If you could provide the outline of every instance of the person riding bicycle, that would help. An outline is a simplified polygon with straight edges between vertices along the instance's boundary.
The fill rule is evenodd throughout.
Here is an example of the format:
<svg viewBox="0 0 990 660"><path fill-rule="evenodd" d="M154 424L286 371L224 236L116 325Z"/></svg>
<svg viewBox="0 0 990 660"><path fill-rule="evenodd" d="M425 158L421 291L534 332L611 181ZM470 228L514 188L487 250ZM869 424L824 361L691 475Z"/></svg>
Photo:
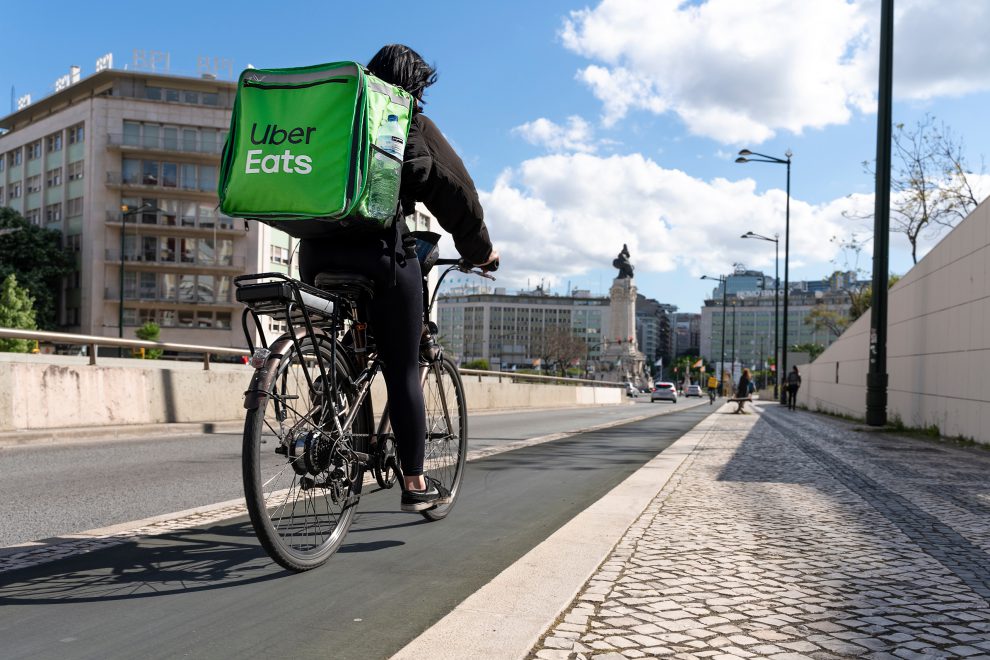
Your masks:
<svg viewBox="0 0 990 660"><path fill-rule="evenodd" d="M424 401L419 376L421 342L428 340L423 324L422 271L404 221L398 227L373 234L339 235L301 240L299 255L301 280L312 285L318 273L326 271L356 272L370 278L375 283L370 318L378 352L382 358L392 426L404 482L401 504L402 511L418 512L449 502L449 494L439 483L423 474L426 427ZM413 213L416 201L421 201L453 237L455 247L465 261L486 271L497 269L499 256L490 239L476 188L463 163L434 122L421 112L424 91L437 80L437 73L418 53L403 44L390 44L380 49L368 63L368 70L380 79L403 88L414 97L413 115L404 154L399 195L403 216Z"/></svg>
<svg viewBox="0 0 990 660"><path fill-rule="evenodd" d="M716 397L718 386L718 382L713 374L709 376L707 382L707 388L710 400L710 405L713 404Z"/></svg>

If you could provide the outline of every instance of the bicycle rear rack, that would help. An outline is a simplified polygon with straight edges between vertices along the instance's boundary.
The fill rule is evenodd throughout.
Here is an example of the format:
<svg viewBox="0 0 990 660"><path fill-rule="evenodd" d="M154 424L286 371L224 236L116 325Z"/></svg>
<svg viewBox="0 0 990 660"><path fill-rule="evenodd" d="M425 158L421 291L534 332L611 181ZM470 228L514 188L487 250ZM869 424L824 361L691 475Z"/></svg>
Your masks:
<svg viewBox="0 0 990 660"><path fill-rule="evenodd" d="M248 327L248 317L252 319L257 330L262 349L269 349L260 316L268 316L287 323L289 337L300 358L300 364L310 390L317 391L309 367L301 357L302 351L297 330L300 320L305 328L305 335L311 342L322 382L329 384L329 391L334 391L336 384L333 380L334 369L329 380L324 361L320 355L314 322L338 328L341 318L341 312L349 304L333 294L307 285L280 273L267 272L234 277L235 299L246 306L242 314L242 328L252 356L257 352ZM336 361L336 338L330 336L331 365ZM270 358L282 358L271 353Z"/></svg>

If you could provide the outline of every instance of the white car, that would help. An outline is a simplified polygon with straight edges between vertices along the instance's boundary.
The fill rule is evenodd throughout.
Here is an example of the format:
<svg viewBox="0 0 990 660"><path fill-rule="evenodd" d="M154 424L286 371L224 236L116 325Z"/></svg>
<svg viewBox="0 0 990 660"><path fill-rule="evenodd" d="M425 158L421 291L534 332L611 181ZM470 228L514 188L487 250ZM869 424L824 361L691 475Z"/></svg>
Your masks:
<svg viewBox="0 0 990 660"><path fill-rule="evenodd" d="M677 400L677 394L674 384L670 382L657 382L655 388L651 393L650 401L666 400L676 404Z"/></svg>
<svg viewBox="0 0 990 660"><path fill-rule="evenodd" d="M689 397L695 396L701 399L702 395L702 391L700 385L692 384L687 386L684 396Z"/></svg>

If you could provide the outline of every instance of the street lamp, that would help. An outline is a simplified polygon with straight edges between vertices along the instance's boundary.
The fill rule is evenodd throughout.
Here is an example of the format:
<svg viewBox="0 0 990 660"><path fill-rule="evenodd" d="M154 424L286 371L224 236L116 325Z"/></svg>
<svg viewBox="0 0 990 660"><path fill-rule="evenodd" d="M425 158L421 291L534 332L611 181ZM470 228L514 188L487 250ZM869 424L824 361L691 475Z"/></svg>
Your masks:
<svg viewBox="0 0 990 660"><path fill-rule="evenodd" d="M727 298L727 276L722 276L712 277L703 274L700 279L707 280L719 281L723 289L722 314L721 352L721 359L720 363L722 373L719 374L719 381L723 380L725 356L725 334ZM724 391L724 382L721 389Z"/></svg>
<svg viewBox="0 0 990 660"><path fill-rule="evenodd" d="M125 233L125 224L127 217L132 216L147 211L153 211L158 214L165 211L150 203L146 203L132 209L127 204L121 205L120 252L119 290L118 338L123 338L124 302L124 287ZM123 357L123 346L118 351L119 357Z"/></svg>
<svg viewBox="0 0 990 660"><path fill-rule="evenodd" d="M734 381L734 370L736 359L736 302L734 298L732 305L732 330L733 334L732 341L732 353L731 372Z"/></svg>
<svg viewBox="0 0 990 660"><path fill-rule="evenodd" d="M758 162L776 164L783 164L787 167L786 190L785 223L785 267L783 313L783 340L781 346L781 362L777 371L778 378L786 377L787 373L788 314L789 306L789 210L791 161L793 155L789 148L785 153L785 158L783 159L743 149L739 153L736 163ZM780 388L779 394L781 403L786 403L784 388ZM759 156L753 159L752 156Z"/></svg>
<svg viewBox="0 0 990 660"><path fill-rule="evenodd" d="M778 308L779 292L779 234L775 233L773 238L765 236L750 231L740 237L744 239L751 238L775 243L775 260L774 313L774 358L776 362L778 356L779 346L779 338L778 334L779 324ZM774 399L779 398L778 385L779 373L775 372L774 383Z"/></svg>

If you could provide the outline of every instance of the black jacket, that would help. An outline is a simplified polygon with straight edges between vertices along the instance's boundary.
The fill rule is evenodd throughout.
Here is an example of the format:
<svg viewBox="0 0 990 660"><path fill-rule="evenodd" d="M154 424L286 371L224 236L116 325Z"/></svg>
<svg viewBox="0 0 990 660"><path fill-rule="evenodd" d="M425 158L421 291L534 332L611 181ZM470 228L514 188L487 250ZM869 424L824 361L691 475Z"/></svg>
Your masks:
<svg viewBox="0 0 990 660"><path fill-rule="evenodd" d="M400 192L403 210L407 214L413 213L415 202L422 201L443 228L453 236L455 246L461 256L474 264L485 263L493 249L483 217L483 211L475 186L462 161L433 122L425 115L417 113L413 116L405 149Z"/></svg>

